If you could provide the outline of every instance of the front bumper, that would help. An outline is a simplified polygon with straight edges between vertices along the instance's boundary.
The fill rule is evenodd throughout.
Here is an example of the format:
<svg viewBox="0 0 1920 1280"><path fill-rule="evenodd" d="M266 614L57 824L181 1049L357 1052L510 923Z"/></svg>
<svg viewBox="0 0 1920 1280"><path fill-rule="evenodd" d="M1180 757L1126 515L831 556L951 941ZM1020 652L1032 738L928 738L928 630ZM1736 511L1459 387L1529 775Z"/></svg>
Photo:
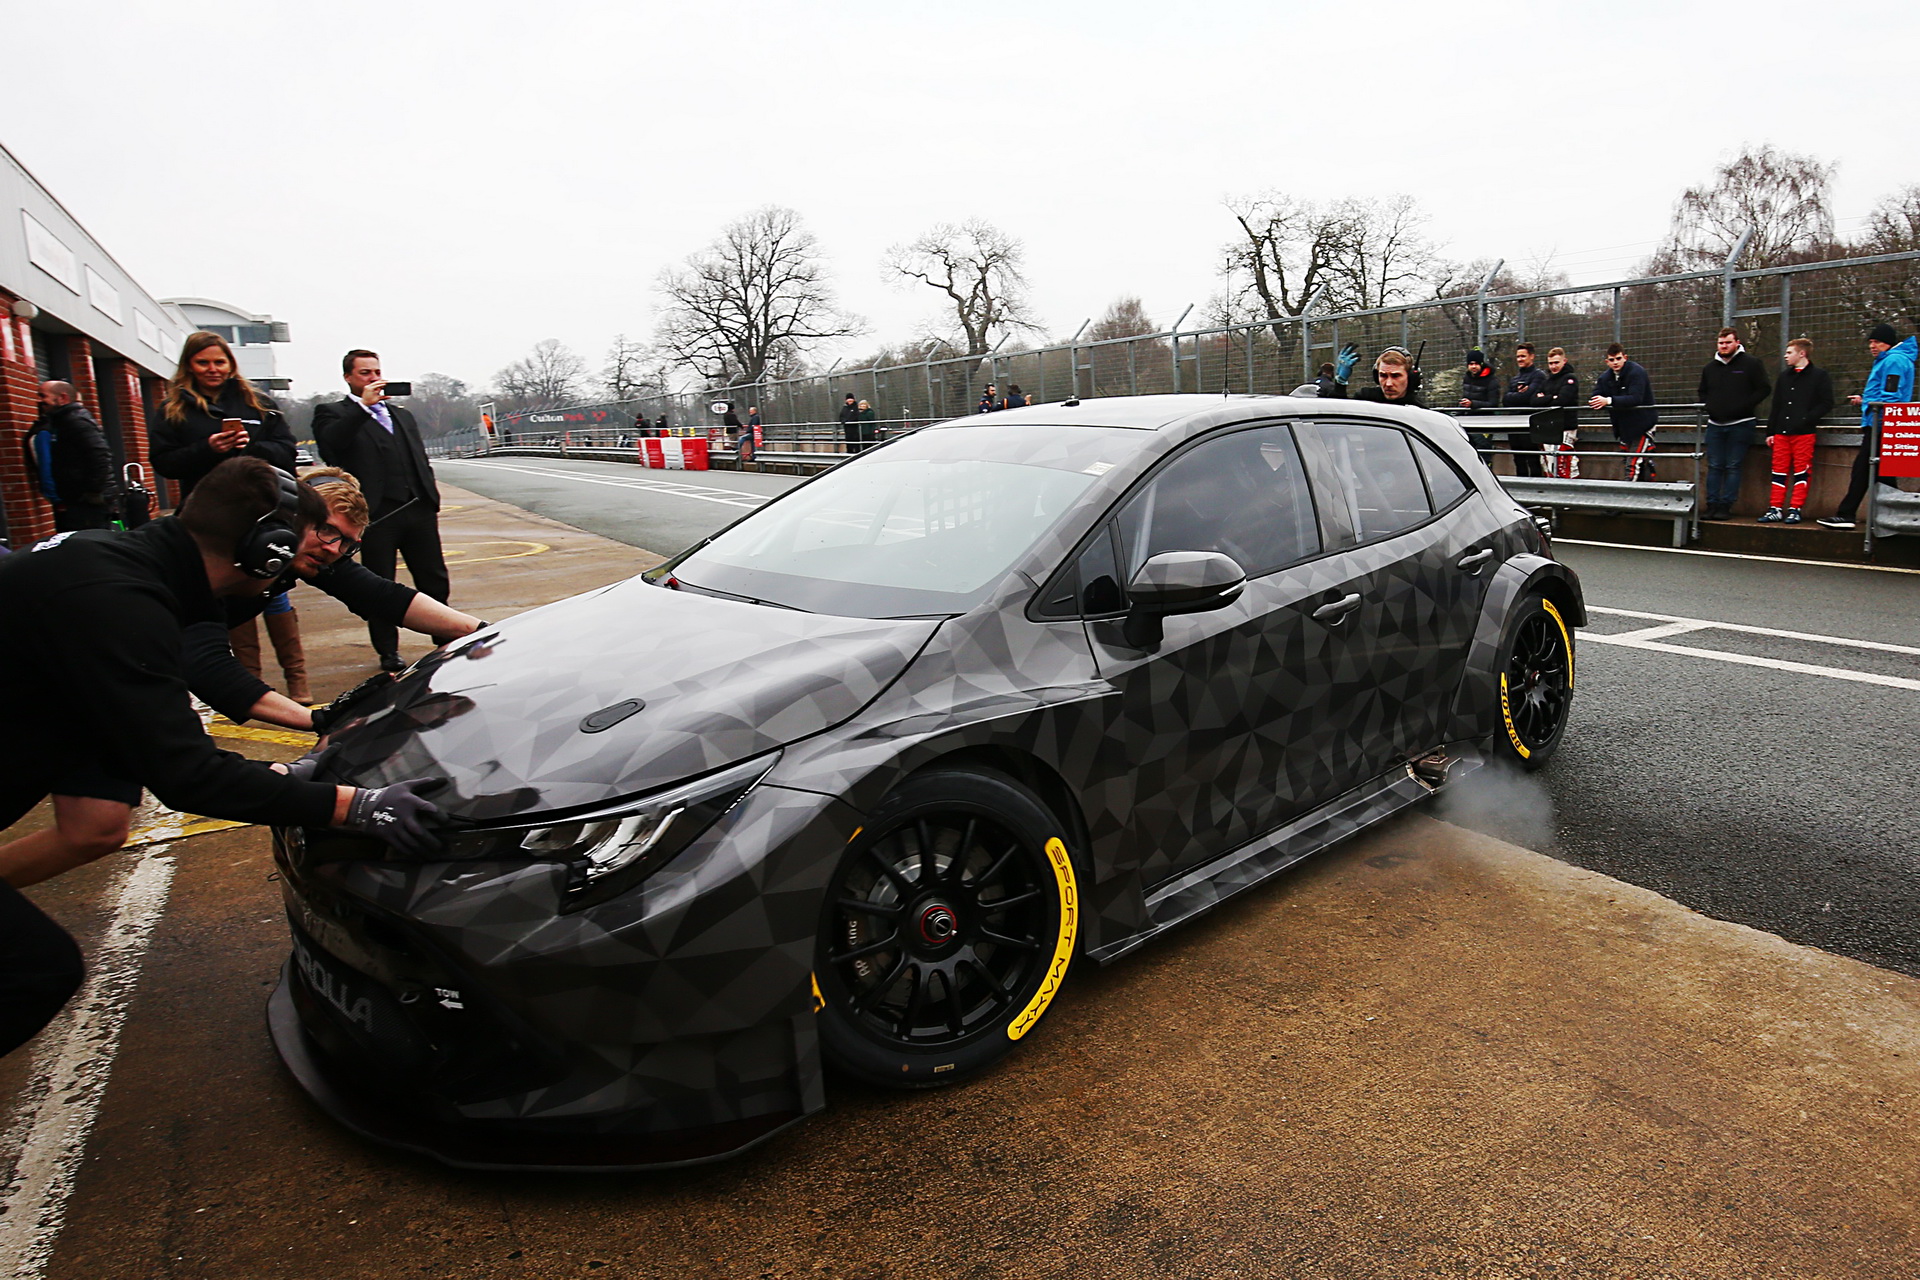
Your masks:
<svg viewBox="0 0 1920 1280"><path fill-rule="evenodd" d="M809 978L821 891L838 852L857 824L846 806L825 796L763 785L644 885L624 897L573 913L558 910L563 877L556 868L318 860L306 840L338 840L323 832L275 832L294 950L267 1010L271 1038L295 1080L327 1114L366 1137L463 1167L534 1170L623 1170L673 1167L737 1154L825 1105Z"/></svg>

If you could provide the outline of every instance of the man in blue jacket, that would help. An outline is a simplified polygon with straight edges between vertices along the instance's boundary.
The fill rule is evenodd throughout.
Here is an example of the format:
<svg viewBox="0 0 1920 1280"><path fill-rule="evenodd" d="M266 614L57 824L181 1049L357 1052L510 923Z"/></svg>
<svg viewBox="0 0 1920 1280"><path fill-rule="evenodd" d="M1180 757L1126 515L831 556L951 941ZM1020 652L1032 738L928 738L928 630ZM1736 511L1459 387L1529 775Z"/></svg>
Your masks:
<svg viewBox="0 0 1920 1280"><path fill-rule="evenodd" d="M1861 394L1850 396L1849 402L1862 407L1862 444L1854 462L1850 485L1833 516L1817 521L1822 526L1838 529L1856 528L1856 513L1867 492L1869 459L1878 438L1882 404L1911 402L1914 398L1916 358L1920 356L1920 346L1913 335L1896 342L1897 334L1889 323L1875 324L1868 337L1868 349L1875 359ZM1880 476L1879 483L1891 486L1895 482Z"/></svg>
<svg viewBox="0 0 1920 1280"><path fill-rule="evenodd" d="M1588 407L1608 410L1612 429L1621 450L1627 454L1626 477L1629 481L1654 481L1656 477L1651 454L1658 415L1648 373L1641 365L1629 360L1622 344L1614 343L1607 348L1605 355L1606 370L1599 375Z"/></svg>

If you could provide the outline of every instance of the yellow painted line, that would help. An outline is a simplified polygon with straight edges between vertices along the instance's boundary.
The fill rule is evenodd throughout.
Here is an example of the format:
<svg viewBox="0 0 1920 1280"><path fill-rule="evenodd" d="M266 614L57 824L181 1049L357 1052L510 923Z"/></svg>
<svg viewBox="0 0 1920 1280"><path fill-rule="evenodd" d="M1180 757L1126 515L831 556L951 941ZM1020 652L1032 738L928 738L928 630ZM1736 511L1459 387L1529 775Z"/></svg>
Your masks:
<svg viewBox="0 0 1920 1280"><path fill-rule="evenodd" d="M539 542L515 540L488 540L475 543L443 547L443 554L449 559L458 559L463 566L484 562L532 556L550 551L550 546ZM491 545L509 545L528 549L510 553L468 558L465 553L470 548Z"/></svg>
<svg viewBox="0 0 1920 1280"><path fill-rule="evenodd" d="M245 827L251 824L234 821L204 818L163 809L153 822L132 828L124 848L129 849L184 839L203 834Z"/></svg>
<svg viewBox="0 0 1920 1280"><path fill-rule="evenodd" d="M222 721L214 721L207 725L208 734L217 738L221 738L304 747L312 747L317 740L313 733L275 729L260 729L235 725Z"/></svg>

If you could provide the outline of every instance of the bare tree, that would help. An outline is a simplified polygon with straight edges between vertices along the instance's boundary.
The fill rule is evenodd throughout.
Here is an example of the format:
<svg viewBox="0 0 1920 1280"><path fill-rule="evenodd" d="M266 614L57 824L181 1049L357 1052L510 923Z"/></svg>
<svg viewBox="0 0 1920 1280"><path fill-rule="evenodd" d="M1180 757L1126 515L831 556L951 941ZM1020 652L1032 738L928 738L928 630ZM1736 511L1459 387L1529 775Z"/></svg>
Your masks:
<svg viewBox="0 0 1920 1280"><path fill-rule="evenodd" d="M793 210L767 205L728 225L712 244L662 273L656 286L669 302L655 343L671 360L688 366L714 387L761 382L773 365L797 360L813 343L859 334L861 321L838 310L815 239Z"/></svg>
<svg viewBox="0 0 1920 1280"><path fill-rule="evenodd" d="M585 361L557 339L548 338L537 342L529 355L511 363L496 373L495 382L500 396L518 408L545 408L557 406L579 398L586 369Z"/></svg>
<svg viewBox="0 0 1920 1280"><path fill-rule="evenodd" d="M662 394L666 391L666 377L660 359L650 346L630 339L623 333L615 336L599 376L602 389L611 400L624 401Z"/></svg>
<svg viewBox="0 0 1920 1280"><path fill-rule="evenodd" d="M1136 296L1124 296L1114 301L1103 315L1088 330L1086 340L1092 342L1146 335L1156 332L1155 325L1147 314L1140 298Z"/></svg>
<svg viewBox="0 0 1920 1280"><path fill-rule="evenodd" d="M1324 204L1298 200L1277 192L1227 202L1241 233L1224 251L1222 273L1229 281L1228 298L1216 311L1259 309L1261 318L1301 315L1320 288L1326 291L1318 308L1320 312L1384 307L1419 295L1436 260L1422 233L1425 217L1411 197L1403 195L1384 200L1347 199Z"/></svg>
<svg viewBox="0 0 1920 1280"><path fill-rule="evenodd" d="M1903 320L1907 328L1920 328L1920 263L1908 260L1844 269L1839 273L1842 305L1863 329L1883 320ZM1883 198L1875 207L1859 241L1847 247L1849 255L1865 256L1920 251L1920 185L1910 185Z"/></svg>
<svg viewBox="0 0 1920 1280"><path fill-rule="evenodd" d="M1720 268L1749 229L1754 233L1738 265L1759 268L1817 260L1831 254L1835 238L1828 194L1835 165L1768 146L1749 147L1717 169L1711 182L1685 190L1675 203L1669 235L1648 266L1655 273Z"/></svg>
<svg viewBox="0 0 1920 1280"><path fill-rule="evenodd" d="M988 354L996 337L1017 330L1037 330L1026 303L1027 282L1022 270L1023 243L990 224L978 219L959 224L940 224L911 243L890 247L883 260L883 270L902 280L920 282L945 294L951 306L957 331L951 335L970 357Z"/></svg>
<svg viewBox="0 0 1920 1280"><path fill-rule="evenodd" d="M465 381L444 374L429 372L413 379L413 395L407 402L424 438L438 438L457 428L471 426L477 418L477 403Z"/></svg>

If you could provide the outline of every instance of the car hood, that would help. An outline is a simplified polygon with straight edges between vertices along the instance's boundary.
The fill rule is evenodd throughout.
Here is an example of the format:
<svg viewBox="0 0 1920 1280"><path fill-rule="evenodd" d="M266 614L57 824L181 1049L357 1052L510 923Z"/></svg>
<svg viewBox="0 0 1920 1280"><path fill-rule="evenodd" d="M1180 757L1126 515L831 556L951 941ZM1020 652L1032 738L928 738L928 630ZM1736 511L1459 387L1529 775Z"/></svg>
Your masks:
<svg viewBox="0 0 1920 1280"><path fill-rule="evenodd" d="M450 816L482 822L600 803L645 792L767 752L841 723L857 713L901 673L939 626L939 619L867 620L804 613L661 588L635 579L514 617L431 655L335 733L321 775L352 785L377 787L408 778L446 779L448 786L433 798Z"/></svg>

